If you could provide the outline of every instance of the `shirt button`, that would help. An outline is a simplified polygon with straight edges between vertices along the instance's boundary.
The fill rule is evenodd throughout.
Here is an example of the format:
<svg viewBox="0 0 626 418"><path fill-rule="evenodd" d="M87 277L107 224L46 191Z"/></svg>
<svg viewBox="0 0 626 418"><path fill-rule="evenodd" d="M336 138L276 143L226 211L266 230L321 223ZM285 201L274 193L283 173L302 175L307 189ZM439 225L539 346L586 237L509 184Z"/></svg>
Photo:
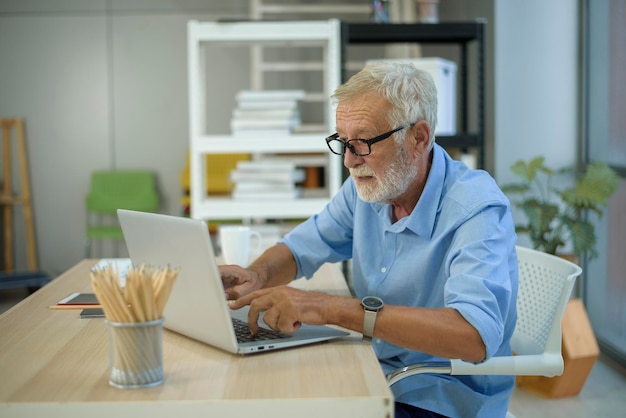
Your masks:
<svg viewBox="0 0 626 418"><path fill-rule="evenodd" d="M386 267L382 267L381 270L382 273L385 273L387 271Z"/></svg>

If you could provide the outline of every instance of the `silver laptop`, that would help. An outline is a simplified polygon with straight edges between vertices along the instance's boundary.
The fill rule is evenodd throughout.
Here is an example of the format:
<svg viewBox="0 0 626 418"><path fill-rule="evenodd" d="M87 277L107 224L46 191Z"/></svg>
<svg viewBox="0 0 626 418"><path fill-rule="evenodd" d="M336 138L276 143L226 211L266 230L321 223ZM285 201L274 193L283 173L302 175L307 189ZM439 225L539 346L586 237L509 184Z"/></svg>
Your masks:
<svg viewBox="0 0 626 418"><path fill-rule="evenodd" d="M248 309L232 310L228 306L206 222L186 218L118 209L117 213L131 260L135 266L143 263L157 267L169 266L180 269L178 276L164 312L165 319L164 327L189 337L230 352L242 354L261 352L319 342L348 335L346 332L325 326L313 326L304 324L295 334L276 333L260 322L261 328L259 335L250 340L250 333L247 327L247 317ZM244 327L241 339L246 339L250 341L238 341L235 328Z"/></svg>

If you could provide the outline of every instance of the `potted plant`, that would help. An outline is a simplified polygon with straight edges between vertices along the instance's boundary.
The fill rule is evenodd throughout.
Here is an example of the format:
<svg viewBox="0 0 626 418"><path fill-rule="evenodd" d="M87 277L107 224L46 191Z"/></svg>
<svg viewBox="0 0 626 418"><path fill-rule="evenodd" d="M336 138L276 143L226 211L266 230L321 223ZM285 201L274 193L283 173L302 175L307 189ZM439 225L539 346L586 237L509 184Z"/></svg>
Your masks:
<svg viewBox="0 0 626 418"><path fill-rule="evenodd" d="M553 180L556 175L572 172L572 169L553 170L545 165L543 157L539 156L527 161L517 161L511 167L512 172L522 179L521 183L504 185L502 189L506 194L522 196L517 200L512 200L513 205L521 209L526 217L526 222L516 224L516 232L529 235L535 249L548 253L562 256L563 247L570 243L576 257L586 253L590 260L598 255L595 248L596 238L594 225L584 217L584 211L591 211L599 217L603 215L609 197L616 191L619 181L617 174L604 163L591 163L583 172L575 172L576 178L575 185L567 188L554 187ZM599 349L581 299L571 299L568 304L562 322L564 371L561 376L550 378L539 376L518 376L517 385L539 395L553 398L577 395L580 392L599 354Z"/></svg>
<svg viewBox="0 0 626 418"><path fill-rule="evenodd" d="M585 211L590 211L601 217L606 206L608 198L616 191L619 181L617 174L605 163L591 163L584 171L576 173L576 183L572 187L560 189L553 185L554 176L574 171L568 168L557 170L547 167L544 162L544 157L539 156L527 161L520 160L511 165L511 171L517 176L522 179L521 183L503 185L502 190L508 195L514 194L522 196L520 200L512 200L513 204L522 210L526 217L526 222L517 224L516 231L522 234L528 234L535 248L551 254L557 254L570 242L576 256L587 254L591 260L598 255L595 248L596 238L594 225L583 216Z"/></svg>

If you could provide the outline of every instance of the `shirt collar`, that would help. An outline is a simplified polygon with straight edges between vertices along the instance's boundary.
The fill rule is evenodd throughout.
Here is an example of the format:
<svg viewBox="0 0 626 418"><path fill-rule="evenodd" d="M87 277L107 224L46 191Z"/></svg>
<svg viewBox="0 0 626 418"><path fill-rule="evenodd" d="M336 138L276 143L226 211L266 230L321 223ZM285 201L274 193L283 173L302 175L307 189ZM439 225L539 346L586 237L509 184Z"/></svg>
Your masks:
<svg viewBox="0 0 626 418"><path fill-rule="evenodd" d="M433 158L426 184L416 206L410 215L400 220L394 224L391 224L391 205L387 204L375 203L371 204L373 208L383 220L387 228L391 231L397 233L401 232L405 229L409 229L419 236L430 238L433 231L443 189L445 178L445 160L442 149L438 144L434 144L433 151Z"/></svg>

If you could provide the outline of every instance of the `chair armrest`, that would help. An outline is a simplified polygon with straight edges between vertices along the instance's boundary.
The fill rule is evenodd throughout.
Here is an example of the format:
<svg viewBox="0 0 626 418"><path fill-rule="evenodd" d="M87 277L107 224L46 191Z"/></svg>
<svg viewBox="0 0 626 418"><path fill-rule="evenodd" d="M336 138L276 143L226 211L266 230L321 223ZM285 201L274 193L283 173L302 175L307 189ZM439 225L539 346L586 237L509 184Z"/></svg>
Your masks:
<svg viewBox="0 0 626 418"><path fill-rule="evenodd" d="M545 353L534 355L520 355L501 357L493 357L482 363L475 364L459 360L451 360L451 375L501 375L540 376L551 377L563 374L563 360L561 356L557 354L549 354Z"/></svg>
<svg viewBox="0 0 626 418"><path fill-rule="evenodd" d="M407 377L419 374L429 373L434 374L451 374L450 360L441 362L417 363L394 370L386 375L388 384L388 386L391 386L397 382Z"/></svg>
<svg viewBox="0 0 626 418"><path fill-rule="evenodd" d="M405 378L416 375L428 373L433 374L464 375L502 375L554 377L563 374L563 358L557 354L549 354L493 357L484 362L476 364L456 359L448 361L412 364L395 370L386 375L389 387Z"/></svg>

